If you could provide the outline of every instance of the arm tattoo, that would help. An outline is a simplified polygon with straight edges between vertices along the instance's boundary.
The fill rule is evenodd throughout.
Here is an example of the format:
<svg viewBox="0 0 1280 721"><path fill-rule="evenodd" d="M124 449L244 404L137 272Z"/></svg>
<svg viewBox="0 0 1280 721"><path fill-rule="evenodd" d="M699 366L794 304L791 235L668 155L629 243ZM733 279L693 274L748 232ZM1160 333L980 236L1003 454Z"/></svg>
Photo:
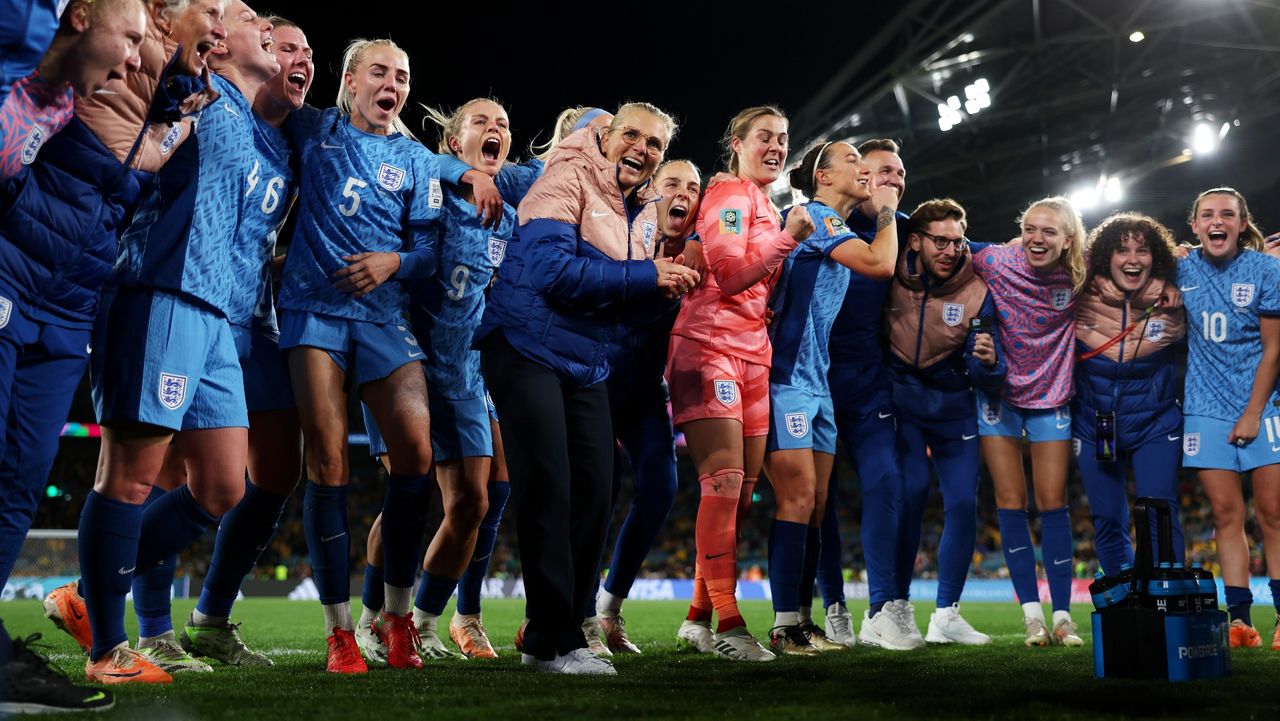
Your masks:
<svg viewBox="0 0 1280 721"><path fill-rule="evenodd" d="M877 233L896 221L894 210L887 206L882 207L877 215L876 229Z"/></svg>

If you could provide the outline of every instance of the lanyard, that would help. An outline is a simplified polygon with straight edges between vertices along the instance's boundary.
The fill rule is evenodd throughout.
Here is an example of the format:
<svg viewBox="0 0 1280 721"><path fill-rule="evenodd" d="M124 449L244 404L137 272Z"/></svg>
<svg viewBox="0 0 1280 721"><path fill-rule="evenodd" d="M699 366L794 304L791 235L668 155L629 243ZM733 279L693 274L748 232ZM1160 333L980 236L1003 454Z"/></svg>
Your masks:
<svg viewBox="0 0 1280 721"><path fill-rule="evenodd" d="M1153 304L1143 312L1141 316L1124 329L1117 335L1113 337L1098 347L1086 353L1079 355L1078 361L1087 361L1105 352L1125 338L1130 333L1140 325L1146 322L1154 312L1158 306ZM1141 343L1141 336L1137 342ZM1123 364L1123 357L1119 361Z"/></svg>

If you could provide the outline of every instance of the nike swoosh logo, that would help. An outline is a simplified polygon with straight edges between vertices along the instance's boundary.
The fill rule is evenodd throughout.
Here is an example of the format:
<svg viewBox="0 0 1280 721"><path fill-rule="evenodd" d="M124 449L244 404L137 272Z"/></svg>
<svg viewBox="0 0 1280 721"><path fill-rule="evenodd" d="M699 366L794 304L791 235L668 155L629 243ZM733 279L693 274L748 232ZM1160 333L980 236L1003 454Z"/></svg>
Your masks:
<svg viewBox="0 0 1280 721"><path fill-rule="evenodd" d="M1184 286L1180 287L1180 291L1185 293L1194 290L1198 288L1198 286Z"/></svg>
<svg viewBox="0 0 1280 721"><path fill-rule="evenodd" d="M591 217L594 218L604 217L610 215L610 213L606 211L596 211L592 210L591 213Z"/></svg>
<svg viewBox="0 0 1280 721"><path fill-rule="evenodd" d="M411 351L407 354L410 358L414 358L425 355L420 351Z"/></svg>
<svg viewBox="0 0 1280 721"><path fill-rule="evenodd" d="M344 147L341 145L330 145L323 141L322 140L320 147L324 149L340 149Z"/></svg>
<svg viewBox="0 0 1280 721"><path fill-rule="evenodd" d="M1054 565L1061 565L1066 563L1070 563L1072 559L1070 558L1066 558L1068 559L1056 560L1054 561Z"/></svg>
<svg viewBox="0 0 1280 721"><path fill-rule="evenodd" d="M82 703L89 703L105 699L106 697L105 693L101 691L97 693L87 697L83 699Z"/></svg>
<svg viewBox="0 0 1280 721"><path fill-rule="evenodd" d="M71 608L72 614L76 620L81 620L84 618L83 614L79 611L78 606L73 605Z"/></svg>
<svg viewBox="0 0 1280 721"><path fill-rule="evenodd" d="M726 556L732 552L724 552L717 554L707 554L704 556L705 560L712 560Z"/></svg>
<svg viewBox="0 0 1280 721"><path fill-rule="evenodd" d="M882 413L878 412L878 415L877 413L879 419L885 419L890 418L894 415L891 413Z"/></svg>
<svg viewBox="0 0 1280 721"><path fill-rule="evenodd" d="M118 678L131 678L136 677L142 674L142 670L140 669L130 673L106 673L102 675Z"/></svg>
<svg viewBox="0 0 1280 721"><path fill-rule="evenodd" d="M135 567L125 568L121 567L118 571L118 575L126 575L133 572L135 570L136 566Z"/></svg>
<svg viewBox="0 0 1280 721"><path fill-rule="evenodd" d="M240 114L234 109L228 105L223 104L222 108L231 114L236 117L240 117Z"/></svg>
<svg viewBox="0 0 1280 721"><path fill-rule="evenodd" d="M342 537L348 534L345 532L329 537L324 537L322 536L320 540L323 542L328 542Z"/></svg>
<svg viewBox="0 0 1280 721"><path fill-rule="evenodd" d="M1180 439L1180 436L1176 435L1169 435L1168 437L1167 435L1167 440L1171 441L1176 441Z"/></svg>
<svg viewBox="0 0 1280 721"><path fill-rule="evenodd" d="M1026 550L1030 547L1027 546L1024 546L1012 549L1007 549L1007 552L1011 554Z"/></svg>
<svg viewBox="0 0 1280 721"><path fill-rule="evenodd" d="M1278 452L1280 452L1280 446L1273 445L1272 447L1271 445L1271 450L1273 453Z"/></svg>
<svg viewBox="0 0 1280 721"><path fill-rule="evenodd" d="M973 439L977 437L977 434L969 435L962 434L962 440L965 441Z"/></svg>
<svg viewBox="0 0 1280 721"><path fill-rule="evenodd" d="M1060 422L1055 424L1057 429L1061 430L1065 429L1070 428L1071 424L1069 421L1064 424Z"/></svg>

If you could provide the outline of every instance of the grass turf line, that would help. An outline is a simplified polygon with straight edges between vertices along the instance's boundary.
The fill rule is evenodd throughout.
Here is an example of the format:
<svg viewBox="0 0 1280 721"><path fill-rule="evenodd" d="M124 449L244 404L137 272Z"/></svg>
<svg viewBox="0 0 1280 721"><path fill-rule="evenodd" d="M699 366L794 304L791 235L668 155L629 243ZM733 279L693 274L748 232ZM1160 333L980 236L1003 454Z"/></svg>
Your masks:
<svg viewBox="0 0 1280 721"><path fill-rule="evenodd" d="M1094 679L1086 607L1076 607L1085 648L1025 649L1019 608L1014 604L964 604L963 614L975 627L996 637L992 646L977 648L933 646L917 652L897 653L864 647L814 658L786 658L767 664L746 664L674 652L674 634L688 606L683 602L631 601L624 610L629 634L645 655L614 658L620 674L614 678L575 678L536 673L520 665L511 641L524 609L522 600L485 600L485 623L501 657L498 661L430 661L420 673L375 667L364 677L341 677L324 673L323 621L318 603L275 599L245 599L234 610L246 643L273 656L275 669L236 669L215 664L214 674L180 674L171 686L117 687L117 708L94 718L139 719L294 719L347 721L405 716L465 720L569 718L658 719L798 719L814 713L860 719L1053 719L1095 721L1135 717L1256 719L1280 718L1280 696L1274 692L1274 680L1280 672L1280 654L1265 647L1233 653L1234 676L1223 681L1171 684ZM54 659L73 678L82 678L83 658L72 640L43 618L38 601L0 602L0 613L13 637L42 632ZM773 616L767 601L740 604L751 630L762 638ZM174 603L174 623L182 624L195 601L179 600ZM916 617L924 632L933 605L917 604ZM1268 609L1256 613L1265 640L1272 630ZM131 609L127 619L131 639L137 636ZM866 602L850 606L859 620Z"/></svg>

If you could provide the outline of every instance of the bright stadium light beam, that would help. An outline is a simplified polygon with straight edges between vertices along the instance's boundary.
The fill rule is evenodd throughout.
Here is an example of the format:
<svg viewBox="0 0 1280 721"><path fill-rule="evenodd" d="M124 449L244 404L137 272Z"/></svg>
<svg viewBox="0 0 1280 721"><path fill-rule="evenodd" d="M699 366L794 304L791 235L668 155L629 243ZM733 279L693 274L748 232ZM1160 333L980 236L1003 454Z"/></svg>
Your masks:
<svg viewBox="0 0 1280 721"><path fill-rule="evenodd" d="M1192 138L1191 149L1195 155L1205 155L1212 154L1217 148L1218 144L1218 140L1212 128L1206 123L1197 123L1194 129Z"/></svg>
<svg viewBox="0 0 1280 721"><path fill-rule="evenodd" d="M1097 206L1099 202L1099 193L1097 187L1083 187L1073 192L1069 197L1070 201L1078 210L1083 211L1090 210Z"/></svg>
<svg viewBox="0 0 1280 721"><path fill-rule="evenodd" d="M1103 188L1103 197L1107 203L1118 203L1124 198L1124 192L1119 178L1114 176L1108 177Z"/></svg>
<svg viewBox="0 0 1280 721"><path fill-rule="evenodd" d="M1127 38L1133 43L1139 43L1145 39L1145 35L1142 31L1138 30L1131 33Z"/></svg>

